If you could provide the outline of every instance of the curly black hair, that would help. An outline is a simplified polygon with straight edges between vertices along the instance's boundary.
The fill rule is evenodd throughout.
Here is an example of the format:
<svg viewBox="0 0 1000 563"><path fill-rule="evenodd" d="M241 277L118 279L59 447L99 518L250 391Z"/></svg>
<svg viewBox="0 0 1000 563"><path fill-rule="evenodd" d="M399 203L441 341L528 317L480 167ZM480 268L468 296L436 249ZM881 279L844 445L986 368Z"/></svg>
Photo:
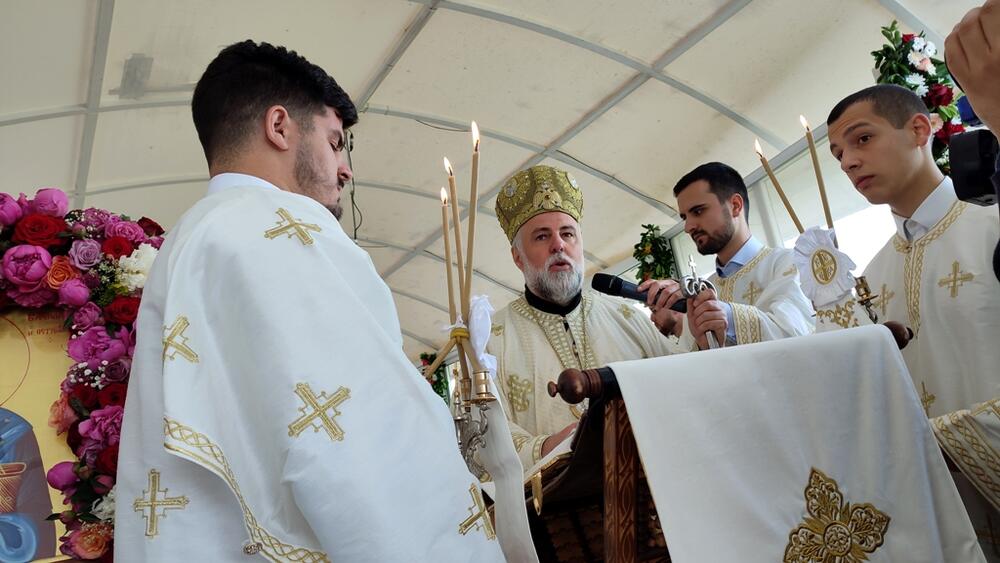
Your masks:
<svg viewBox="0 0 1000 563"><path fill-rule="evenodd" d="M191 104L194 123L207 160L210 164L230 157L251 134L255 125L266 110L273 105L282 105L305 130L312 128L312 120L306 116L323 114L325 107L333 108L346 129L358 122L358 114L354 104L348 95L326 71L291 50L263 42L258 44L250 39L225 47L208 66L196 85Z"/></svg>

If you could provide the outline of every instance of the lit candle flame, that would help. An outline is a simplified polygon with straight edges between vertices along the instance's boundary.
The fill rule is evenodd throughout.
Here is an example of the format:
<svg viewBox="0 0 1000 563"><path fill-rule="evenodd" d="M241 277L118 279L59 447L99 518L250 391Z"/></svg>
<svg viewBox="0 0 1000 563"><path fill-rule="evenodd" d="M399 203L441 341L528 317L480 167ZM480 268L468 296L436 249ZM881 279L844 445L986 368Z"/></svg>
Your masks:
<svg viewBox="0 0 1000 563"><path fill-rule="evenodd" d="M763 151L758 139L755 138L754 145L755 152L762 158L764 158Z"/></svg>
<svg viewBox="0 0 1000 563"><path fill-rule="evenodd" d="M806 131L810 131L811 130L808 122L804 116L800 114L800 121L803 126L806 130Z"/></svg>
<svg viewBox="0 0 1000 563"><path fill-rule="evenodd" d="M479 129L475 121L471 121L471 130L473 141L473 145L474 151L479 151L480 136Z"/></svg>
<svg viewBox="0 0 1000 563"><path fill-rule="evenodd" d="M446 189L442 187L440 192L440 196L442 204L443 205L447 205L448 201L448 197Z"/></svg>
<svg viewBox="0 0 1000 563"><path fill-rule="evenodd" d="M453 177L453 169L451 164L447 157L444 157L443 162L448 175Z"/></svg>

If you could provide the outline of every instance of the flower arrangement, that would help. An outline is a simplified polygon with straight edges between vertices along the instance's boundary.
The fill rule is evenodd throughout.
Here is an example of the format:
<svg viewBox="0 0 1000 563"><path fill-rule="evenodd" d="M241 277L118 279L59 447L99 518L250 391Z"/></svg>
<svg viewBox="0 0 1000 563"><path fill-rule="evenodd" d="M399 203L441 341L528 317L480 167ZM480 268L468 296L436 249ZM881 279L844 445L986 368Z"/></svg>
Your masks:
<svg viewBox="0 0 1000 563"><path fill-rule="evenodd" d="M63 493L68 509L49 518L61 520L67 527L60 551L77 559L111 561L112 553L114 494L120 431L135 339L135 323L145 279L162 242L163 229L148 217L132 222L128 217L93 208L70 211L67 195L57 188L43 188L32 199L0 193L0 309L10 307L35 308L54 306L64 309L69 333L68 355L74 362L62 383L59 397L51 406L49 423L60 435L66 432L68 444L78 459L55 464L47 473L48 484Z"/></svg>
<svg viewBox="0 0 1000 563"><path fill-rule="evenodd" d="M652 224L644 224L640 240L634 247L633 257L639 262L636 276L639 281L643 281L647 279L661 279L676 278L677 274L676 262L670 242L661 232L660 227Z"/></svg>
<svg viewBox="0 0 1000 563"><path fill-rule="evenodd" d="M423 372L437 359L437 353L421 353L419 357L421 362L421 371L432 387L436 394L442 397L447 404L449 404L449 394L448 381L446 373L446 366L441 364L433 374L427 374Z"/></svg>
<svg viewBox="0 0 1000 563"><path fill-rule="evenodd" d="M889 26L881 28L882 34L889 42L880 49L871 53L875 59L877 84L894 84L908 88L922 98L930 114L935 133L932 149L935 161L944 174L950 174L949 144L951 136L964 131L956 101L955 86L943 61L936 58L938 46L925 38L924 34L902 34L895 20Z"/></svg>

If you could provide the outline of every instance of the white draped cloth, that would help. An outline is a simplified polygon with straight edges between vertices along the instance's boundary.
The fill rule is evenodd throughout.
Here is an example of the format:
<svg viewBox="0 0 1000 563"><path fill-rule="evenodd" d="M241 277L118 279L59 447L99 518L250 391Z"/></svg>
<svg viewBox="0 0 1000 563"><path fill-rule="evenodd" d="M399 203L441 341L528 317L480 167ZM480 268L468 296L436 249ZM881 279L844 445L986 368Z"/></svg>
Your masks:
<svg viewBox="0 0 1000 563"><path fill-rule="evenodd" d="M504 554L484 510L480 486L460 457L449 411L403 354L399 324L389 290L378 276L368 255L348 238L330 212L311 199L280 190L256 177L224 174L212 179L208 196L194 206L170 233L151 271L138 319L138 340L125 411L118 471L115 552L118 561L246 561L251 554L273 561L504 561Z"/></svg>
<svg viewBox="0 0 1000 563"><path fill-rule="evenodd" d="M617 375L642 461L673 561L680 563L711 561L769 562L860 561L940 562L957 563L984 561L982 552L891 334L884 327L870 326L778 341L611 365Z"/></svg>

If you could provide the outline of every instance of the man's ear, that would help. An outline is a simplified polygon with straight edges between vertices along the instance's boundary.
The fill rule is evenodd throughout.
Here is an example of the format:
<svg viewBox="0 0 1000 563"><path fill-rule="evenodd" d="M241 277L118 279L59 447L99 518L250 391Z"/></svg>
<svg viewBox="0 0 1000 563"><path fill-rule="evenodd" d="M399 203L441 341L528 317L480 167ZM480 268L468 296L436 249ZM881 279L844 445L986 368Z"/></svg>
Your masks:
<svg viewBox="0 0 1000 563"><path fill-rule="evenodd" d="M288 151L291 147L290 140L290 136L293 124L287 109L280 105L270 106L266 112L264 120L265 136L269 144L279 151Z"/></svg>
<svg viewBox="0 0 1000 563"><path fill-rule="evenodd" d="M742 196L738 193L734 193L729 199L729 206L731 210L731 214L733 218L738 218L743 215L744 207L745 203Z"/></svg>
<svg viewBox="0 0 1000 563"><path fill-rule="evenodd" d="M918 113L911 117L906 127L913 137L916 146L921 147L929 146L930 141L933 139L934 131L929 116Z"/></svg>
<svg viewBox="0 0 1000 563"><path fill-rule="evenodd" d="M511 248L511 252L512 258L516 266L523 272L524 270L524 264L523 259L520 252L517 250L516 246L512 244Z"/></svg>

